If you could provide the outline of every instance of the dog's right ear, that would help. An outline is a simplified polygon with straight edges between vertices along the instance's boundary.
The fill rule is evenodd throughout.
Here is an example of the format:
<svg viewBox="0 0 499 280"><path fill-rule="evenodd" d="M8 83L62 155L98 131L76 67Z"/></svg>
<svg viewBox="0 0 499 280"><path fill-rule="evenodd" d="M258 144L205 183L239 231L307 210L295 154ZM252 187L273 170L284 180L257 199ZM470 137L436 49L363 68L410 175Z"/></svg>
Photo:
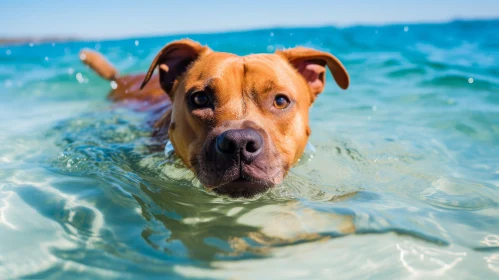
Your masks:
<svg viewBox="0 0 499 280"><path fill-rule="evenodd" d="M173 101L173 96L171 95L171 91L177 78L183 74L191 63L204 53L211 51L208 47L202 45L197 42L187 39L182 39L168 44L158 53L151 64L142 84L141 89L148 83L156 67L159 66L159 78L161 87L170 97Z"/></svg>

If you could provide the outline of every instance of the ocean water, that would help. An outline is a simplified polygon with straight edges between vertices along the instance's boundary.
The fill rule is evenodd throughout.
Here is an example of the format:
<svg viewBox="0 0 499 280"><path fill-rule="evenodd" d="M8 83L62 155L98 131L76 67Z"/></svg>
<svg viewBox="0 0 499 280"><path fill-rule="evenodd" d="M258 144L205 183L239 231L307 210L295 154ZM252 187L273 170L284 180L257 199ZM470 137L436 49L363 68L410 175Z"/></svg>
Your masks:
<svg viewBox="0 0 499 280"><path fill-rule="evenodd" d="M461 21L439 24L273 29L226 33L4 46L0 49L0 278L115 279L402 279L491 279L499 276L499 20L484 21ZM311 148L281 186L263 196L248 201L218 197L201 189L189 171L150 140L144 114L114 106L104 98L111 87L78 61L78 51L84 47L100 50L123 73L144 72L160 47L172 40L189 37L215 49L242 55L301 45L331 52L343 61L351 76L351 88L346 91L339 90L329 74L326 89L311 110Z"/></svg>

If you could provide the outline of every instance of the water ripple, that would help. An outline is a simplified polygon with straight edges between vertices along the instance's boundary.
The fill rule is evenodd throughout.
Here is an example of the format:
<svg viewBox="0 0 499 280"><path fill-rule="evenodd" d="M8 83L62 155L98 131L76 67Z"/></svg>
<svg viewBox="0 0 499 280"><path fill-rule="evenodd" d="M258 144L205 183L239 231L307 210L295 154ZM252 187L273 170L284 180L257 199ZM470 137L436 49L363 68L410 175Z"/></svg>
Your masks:
<svg viewBox="0 0 499 280"><path fill-rule="evenodd" d="M191 38L218 50L246 54L302 45L332 52L344 62L351 75L352 85L348 92L339 93L331 76L327 75L327 86L310 111L312 134L310 141L316 151L294 168L281 186L253 199L232 199L217 196L203 188L193 174L173 155L164 153L164 143L151 142L145 115L110 106L103 97L112 86L80 63L77 54L81 48L98 49L124 73L145 71L151 60L166 42L184 37L180 35L159 37L0 47L0 119L0 141L0 215L1 240L0 275L10 278L144 278L182 279L186 277L215 278L328 279L332 277L362 279L385 278L473 278L490 279L498 276L499 194L499 124L499 94L497 36L498 21L470 22L457 21L445 24L302 28L278 28L218 34L194 34Z"/></svg>

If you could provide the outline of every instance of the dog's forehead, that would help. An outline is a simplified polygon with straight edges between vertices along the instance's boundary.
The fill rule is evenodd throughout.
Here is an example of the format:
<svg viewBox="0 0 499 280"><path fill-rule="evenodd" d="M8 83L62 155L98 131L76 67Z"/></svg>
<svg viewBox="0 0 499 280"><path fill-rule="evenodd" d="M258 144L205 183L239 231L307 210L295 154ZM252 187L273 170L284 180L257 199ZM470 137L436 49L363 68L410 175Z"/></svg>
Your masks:
<svg viewBox="0 0 499 280"><path fill-rule="evenodd" d="M191 82L203 80L224 80L241 78L246 83L254 83L260 80L272 80L279 84L285 85L293 83L294 73L293 68L283 59L277 55L273 54L252 54L244 56L239 56L234 54L219 52L211 52L201 57L193 66L189 74Z"/></svg>
<svg viewBox="0 0 499 280"><path fill-rule="evenodd" d="M243 57L245 64L245 74L246 78L250 81L257 82L262 79L266 80L270 79L278 84L283 85L292 85L295 77L294 75L295 73L292 67L285 61L280 57L274 54L254 54Z"/></svg>

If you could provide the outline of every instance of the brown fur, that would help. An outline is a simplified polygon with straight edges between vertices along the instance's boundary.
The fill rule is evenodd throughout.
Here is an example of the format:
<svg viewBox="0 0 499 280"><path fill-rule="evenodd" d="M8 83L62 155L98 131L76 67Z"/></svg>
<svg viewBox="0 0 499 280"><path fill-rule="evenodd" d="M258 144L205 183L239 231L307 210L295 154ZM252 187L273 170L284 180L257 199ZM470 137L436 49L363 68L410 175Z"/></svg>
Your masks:
<svg viewBox="0 0 499 280"><path fill-rule="evenodd" d="M115 81L118 87L108 95L114 101L142 104L141 109L160 111L153 121L154 137L171 140L177 154L188 168L196 174L203 185L221 193L233 196L251 196L281 182L289 170L298 160L302 154L310 134L308 123L309 108L325 85L325 65L329 68L337 84L345 90L349 84L349 75L339 60L330 54L302 47L279 51L274 54L254 54L245 56L216 52L191 40L184 39L167 44L157 55L146 74L119 77L116 70L99 55L91 51L86 50L81 53L87 58L82 61L91 67L104 78ZM212 147L217 136L229 129L243 129L248 128L258 131L264 140L264 151L254 162L235 167L220 164ZM190 108L187 103L188 95L199 91L208 92L214 101L214 108L198 110ZM292 101L288 108L281 110L273 106L276 94L284 94ZM237 184L232 181L242 177L251 182ZM159 75L153 75L155 68L159 68Z"/></svg>

